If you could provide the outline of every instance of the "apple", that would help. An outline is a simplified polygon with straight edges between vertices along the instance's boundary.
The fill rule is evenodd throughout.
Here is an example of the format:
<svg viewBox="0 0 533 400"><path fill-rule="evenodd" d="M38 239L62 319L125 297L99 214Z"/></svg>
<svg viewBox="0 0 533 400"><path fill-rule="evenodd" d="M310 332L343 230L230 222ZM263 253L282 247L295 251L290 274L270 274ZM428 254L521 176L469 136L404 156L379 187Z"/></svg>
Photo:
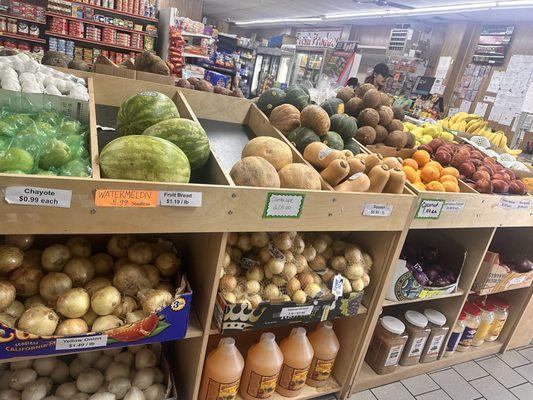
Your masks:
<svg viewBox="0 0 533 400"><path fill-rule="evenodd" d="M492 184L490 180L483 179L479 179L481 180L476 181L474 188L476 190L481 193L485 193L489 194L492 193Z"/></svg>
<svg viewBox="0 0 533 400"><path fill-rule="evenodd" d="M496 193L507 193L509 190L509 184L506 182L502 180L498 179L494 179L494 176L493 179L491 181L493 187L493 191Z"/></svg>
<svg viewBox="0 0 533 400"><path fill-rule="evenodd" d="M476 170L476 168L472 162L470 161L465 161L467 162L463 162L459 167L459 170L460 174L464 175L468 178L470 178Z"/></svg>
<svg viewBox="0 0 533 400"><path fill-rule="evenodd" d="M469 161L473 163L476 168L480 167L481 165L482 167L482 161L478 159L474 158L470 158L470 160Z"/></svg>
<svg viewBox="0 0 533 400"><path fill-rule="evenodd" d="M525 185L522 181L518 180L513 180L509 186L509 193L514 194L520 195L524 195L527 194L527 189Z"/></svg>
<svg viewBox="0 0 533 400"><path fill-rule="evenodd" d="M501 180L509 184L511 181L507 174L506 174L502 172L498 172L492 175L492 180L497 179L497 180Z"/></svg>
<svg viewBox="0 0 533 400"><path fill-rule="evenodd" d="M504 172L509 176L511 180L515 180L516 179L516 175L515 175L514 171L513 171L510 169L504 169L503 172Z"/></svg>
<svg viewBox="0 0 533 400"><path fill-rule="evenodd" d="M424 150L431 154L433 154L433 149L427 144L423 144L421 145L416 149L420 150Z"/></svg>
<svg viewBox="0 0 533 400"><path fill-rule="evenodd" d="M452 159L452 155L445 151L440 151L435 154L434 159L442 165L444 166L449 165Z"/></svg>
<svg viewBox="0 0 533 400"><path fill-rule="evenodd" d="M458 168L460 168L458 167L469 159L469 154L464 155L466 154L459 152L455 153L452 158L450 163L453 167Z"/></svg>
<svg viewBox="0 0 533 400"><path fill-rule="evenodd" d="M483 179L490 180L491 176L487 171L480 169L479 169L472 175L472 179L475 181L477 181Z"/></svg>
<svg viewBox="0 0 533 400"><path fill-rule="evenodd" d="M432 148L434 152L441 146L445 144L444 140L443 140L439 138L434 138L436 139L432 139L429 143L426 143Z"/></svg>

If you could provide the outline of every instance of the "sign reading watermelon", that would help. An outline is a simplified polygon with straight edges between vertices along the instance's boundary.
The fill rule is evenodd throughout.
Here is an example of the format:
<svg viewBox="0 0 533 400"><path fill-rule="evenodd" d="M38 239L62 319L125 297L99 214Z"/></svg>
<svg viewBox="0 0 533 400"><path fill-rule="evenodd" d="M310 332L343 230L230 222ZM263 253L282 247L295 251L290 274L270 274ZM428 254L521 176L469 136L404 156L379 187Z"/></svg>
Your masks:
<svg viewBox="0 0 533 400"><path fill-rule="evenodd" d="M99 207L131 207L144 208L157 207L159 203L158 198L158 191L140 190L119 190L97 189L95 196L95 205Z"/></svg>

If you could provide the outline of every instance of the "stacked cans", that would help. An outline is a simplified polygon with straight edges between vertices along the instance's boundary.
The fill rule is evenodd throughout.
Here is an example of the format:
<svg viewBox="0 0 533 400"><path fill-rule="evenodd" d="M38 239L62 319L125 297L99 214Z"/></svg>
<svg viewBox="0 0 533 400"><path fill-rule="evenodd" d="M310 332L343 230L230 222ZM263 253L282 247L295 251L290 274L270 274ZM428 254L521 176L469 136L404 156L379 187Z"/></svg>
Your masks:
<svg viewBox="0 0 533 400"><path fill-rule="evenodd" d="M102 39L102 28L91 25L87 25L85 31L85 37L92 40L99 41Z"/></svg>
<svg viewBox="0 0 533 400"><path fill-rule="evenodd" d="M50 26L50 30L54 33L63 34L68 34L68 20L64 18L58 17L52 17L51 20Z"/></svg>
<svg viewBox="0 0 533 400"><path fill-rule="evenodd" d="M68 32L69 36L81 38L85 37L84 36L84 26L83 22L73 21L69 21L68 24Z"/></svg>
<svg viewBox="0 0 533 400"><path fill-rule="evenodd" d="M108 43L116 43L116 33L117 33L115 29L104 27L106 28L102 28L102 41Z"/></svg>

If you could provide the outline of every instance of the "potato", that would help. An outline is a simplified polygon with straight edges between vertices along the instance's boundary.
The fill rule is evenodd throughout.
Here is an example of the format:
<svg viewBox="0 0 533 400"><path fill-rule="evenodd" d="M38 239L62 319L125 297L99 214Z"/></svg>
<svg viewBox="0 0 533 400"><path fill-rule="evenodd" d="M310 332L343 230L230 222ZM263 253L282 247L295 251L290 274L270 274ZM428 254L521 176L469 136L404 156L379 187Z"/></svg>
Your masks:
<svg viewBox="0 0 533 400"><path fill-rule="evenodd" d="M95 274L95 270L93 265L88 259L84 258L71 258L65 265L63 271L65 273L72 279L73 285L74 287L78 287L83 286L87 283L92 280Z"/></svg>
<svg viewBox="0 0 533 400"><path fill-rule="evenodd" d="M48 271L58 272L62 270L66 263L72 256L70 250L67 246L60 244L55 244L44 249L41 255L41 263L44 269Z"/></svg>
<svg viewBox="0 0 533 400"><path fill-rule="evenodd" d="M145 390L155 382L156 373L154 368L148 367L150 368L144 368L137 370L137 371L133 380L132 385L142 390Z"/></svg>
<svg viewBox="0 0 533 400"><path fill-rule="evenodd" d="M0 390L0 400L20 400L21 398L21 393L12 389L2 389L4 390Z"/></svg>
<svg viewBox="0 0 533 400"><path fill-rule="evenodd" d="M161 384L158 383L151 386L145 390L144 391L145 400L164 400L165 398L166 390L165 392L165 387Z"/></svg>
<svg viewBox="0 0 533 400"><path fill-rule="evenodd" d="M50 395L46 397L42 400L60 400L62 399L54 395Z"/></svg>
<svg viewBox="0 0 533 400"><path fill-rule="evenodd" d="M154 353L151 349L146 348L139 351L135 354L135 368L139 370L143 368L151 367L155 367L157 363L156 355Z"/></svg>
<svg viewBox="0 0 533 400"><path fill-rule="evenodd" d="M110 275L113 271L113 261L112 257L108 254L104 253L99 253L90 257L89 259L93 265L95 270L95 276L98 277Z"/></svg>
<svg viewBox="0 0 533 400"><path fill-rule="evenodd" d="M117 378L129 378L129 366L122 362L117 361L113 361L108 367L105 372L105 381L110 382Z"/></svg>
<svg viewBox="0 0 533 400"><path fill-rule="evenodd" d="M77 287L69 290L58 297L57 302L56 309L64 316L68 318L78 318L83 316L88 311L91 304L90 300L89 295L85 289Z"/></svg>
<svg viewBox="0 0 533 400"><path fill-rule="evenodd" d="M85 238L81 237L71 237L66 243L66 244L70 251L73 257L83 258L87 258L91 255L92 247L90 241Z"/></svg>
<svg viewBox="0 0 533 400"><path fill-rule="evenodd" d="M25 252L24 251L22 266L30 267L38 269L42 269L41 258L42 254L42 250L38 249L31 249Z"/></svg>
<svg viewBox="0 0 533 400"><path fill-rule="evenodd" d="M17 318L14 317L6 313L0 313L0 323L10 328L15 328Z"/></svg>
<svg viewBox="0 0 533 400"><path fill-rule="evenodd" d="M22 391L28 384L36 381L37 377L37 373L33 369L25 368L20 368L22 369L17 369L11 372L9 378L9 388L16 390Z"/></svg>
<svg viewBox="0 0 533 400"><path fill-rule="evenodd" d="M124 397L124 400L145 400L145 396L143 392L138 388L133 386L128 391Z"/></svg>
<svg viewBox="0 0 533 400"><path fill-rule="evenodd" d="M22 315L25 310L25 308L23 304L19 301L18 300L14 300L11 304L11 305L7 307L4 311L4 313L12 317L17 319Z"/></svg>
<svg viewBox="0 0 533 400"><path fill-rule="evenodd" d="M91 307L96 314L101 315L109 315L120 305L121 301L121 296L119 291L115 287L111 286L107 286L96 291L93 294L90 301Z"/></svg>
<svg viewBox="0 0 533 400"><path fill-rule="evenodd" d="M135 296L140 289L151 289L151 283L143 269L139 266L134 264L128 264L120 267L116 272L113 278L113 286L126 295Z"/></svg>
<svg viewBox="0 0 533 400"><path fill-rule="evenodd" d="M129 247L127 255L129 259L132 263L141 265L150 263L153 259L153 255L151 247L148 243L144 242L136 242Z"/></svg>
<svg viewBox="0 0 533 400"><path fill-rule="evenodd" d="M56 366L49 376L54 383L57 384L61 384L65 382L69 379L69 367L63 360L59 359Z"/></svg>
<svg viewBox="0 0 533 400"><path fill-rule="evenodd" d="M14 270L22 265L24 253L18 247L7 245L0 245L0 274L6 274Z"/></svg>
<svg viewBox="0 0 533 400"><path fill-rule="evenodd" d="M108 367L113 361L113 359L110 355L106 354L102 354L96 361L93 366L100 371L105 373L105 371Z"/></svg>
<svg viewBox="0 0 533 400"><path fill-rule="evenodd" d="M0 375L0 390L10 389L9 388L9 380L11 373L11 371L2 371L2 373Z"/></svg>
<svg viewBox="0 0 533 400"><path fill-rule="evenodd" d="M154 378L156 383L163 383L165 379L165 376L163 372L158 368L154 368L155 376Z"/></svg>
<svg viewBox="0 0 533 400"><path fill-rule="evenodd" d="M39 269L31 267L25 266L21 266L11 272L9 279L16 289L17 295L24 297L29 297L37 294L39 290L39 283L43 276L43 272Z"/></svg>
<svg viewBox="0 0 533 400"><path fill-rule="evenodd" d="M167 277L171 277L175 276L179 269L181 265L181 261L174 253L170 252L164 252L157 257L155 261L155 265L159 270L162 276Z"/></svg>
<svg viewBox="0 0 533 400"><path fill-rule="evenodd" d="M131 263L128 258L129 257L125 257L121 258L114 263L113 270L114 272L118 271L118 270L121 266L131 264Z"/></svg>
<svg viewBox="0 0 533 400"><path fill-rule="evenodd" d="M76 394L69 400L88 400L90 398L89 394L83 393L82 394L81 392Z"/></svg>
<svg viewBox="0 0 533 400"><path fill-rule="evenodd" d="M149 316L149 313L148 313L143 310L137 310L126 314L126 322L127 324L131 324L138 321L143 319Z"/></svg>
<svg viewBox="0 0 533 400"><path fill-rule="evenodd" d="M28 309L37 305L45 305L46 301L39 295L35 295L30 297L25 300L24 305L25 309Z"/></svg>
<svg viewBox="0 0 533 400"><path fill-rule="evenodd" d="M122 362L126 364L130 367L132 367L134 359L134 354L128 351L123 351L115 356L113 360L118 362Z"/></svg>
<svg viewBox="0 0 533 400"><path fill-rule="evenodd" d="M54 357L49 357L47 358L38 358L34 360L33 364L33 368L38 375L41 376L49 376L51 373L56 367L58 363L58 359Z"/></svg>
<svg viewBox="0 0 533 400"><path fill-rule="evenodd" d="M111 329L117 328L123 325L123 321L119 318L113 315L104 315L106 316L101 316L96 319L93 324L91 328L91 332L102 332Z"/></svg>
<svg viewBox="0 0 533 400"><path fill-rule="evenodd" d="M98 315L91 309L89 309L87 313L82 316L82 318L87 324L90 328L94 323L94 322L98 317Z"/></svg>
<svg viewBox="0 0 533 400"><path fill-rule="evenodd" d="M151 287L154 288L159 284L160 278L160 273L158 268L151 264L146 264L141 266L142 270L143 269L147 276L151 284Z"/></svg>
<svg viewBox="0 0 533 400"><path fill-rule="evenodd" d="M25 311L20 318L17 325L20 330L38 335L45 336L53 335L57 327L59 320L58 315L50 308L43 306L36 306Z"/></svg>
<svg viewBox="0 0 533 400"><path fill-rule="evenodd" d="M90 368L80 373L76 381L76 385L79 391L85 393L94 393L101 387L104 382L104 377L101 372L94 368Z"/></svg>
<svg viewBox="0 0 533 400"><path fill-rule="evenodd" d="M126 378L115 378L108 383L107 389L109 392L115 395L117 399L122 399L126 394L131 387L132 386L130 380Z"/></svg>
<svg viewBox="0 0 533 400"><path fill-rule="evenodd" d="M5 238L5 243L19 248L20 249L24 251L28 250L33 246L34 240L34 236L32 235L6 235Z"/></svg>
<svg viewBox="0 0 533 400"><path fill-rule="evenodd" d="M45 385L47 392L45 393L49 394L51 391L54 385L54 383L50 377L39 377L35 382L42 383Z"/></svg>
<svg viewBox="0 0 533 400"><path fill-rule="evenodd" d="M75 383L73 382L62 383L57 389L56 388L55 395L62 398L66 400L68 400L79 392Z"/></svg>
<svg viewBox="0 0 533 400"><path fill-rule="evenodd" d="M134 311L138 309L139 307L135 299L129 296L123 296L122 300L118 306L115 309L112 314L119 317L123 318L124 317L129 313Z"/></svg>
<svg viewBox="0 0 533 400"><path fill-rule="evenodd" d="M9 364L11 370L13 370L25 368L32 368L33 360L24 360L20 361L14 361Z"/></svg>
<svg viewBox="0 0 533 400"><path fill-rule="evenodd" d="M122 348L109 348L111 349L104 350L103 353L112 357L114 357L119 354L125 349Z"/></svg>
<svg viewBox="0 0 533 400"><path fill-rule="evenodd" d="M11 283L7 281L0 281L0 311L3 311L8 308L12 304L15 299L16 295L16 290L15 286Z"/></svg>
<svg viewBox="0 0 533 400"><path fill-rule="evenodd" d="M70 376L74 379L77 379L80 373L85 370L90 368L90 364L86 363L80 359L76 357L72 361L69 366L69 372Z"/></svg>
<svg viewBox="0 0 533 400"><path fill-rule="evenodd" d="M100 356L101 356L102 352L97 350L97 351L82 352L77 354L77 356L80 360L86 364L91 365L97 361Z"/></svg>
<svg viewBox="0 0 533 400"><path fill-rule="evenodd" d="M153 289L158 289L165 290L171 293L175 293L176 290L173 285L169 282L162 281Z"/></svg>
<svg viewBox="0 0 533 400"><path fill-rule="evenodd" d="M60 322L57 328L56 327L55 335L62 336L74 335L86 333L89 331L88 325L83 319L79 318L73 318L71 319L66 319Z"/></svg>
<svg viewBox="0 0 533 400"><path fill-rule="evenodd" d="M111 279L107 277L97 277L84 285L84 289L88 292L90 296L97 290L112 285Z"/></svg>
<svg viewBox="0 0 533 400"><path fill-rule="evenodd" d="M133 236L129 235L115 235L110 238L107 244L107 252L112 256L116 258L127 257L128 248L133 244L135 240Z"/></svg>
<svg viewBox="0 0 533 400"><path fill-rule="evenodd" d="M89 397L88 400L116 400L116 396L114 394L107 392L99 392L101 393L96 393Z"/></svg>
<svg viewBox="0 0 533 400"><path fill-rule="evenodd" d="M62 294L66 292L72 288L72 281L70 277L66 274L61 272L50 272L43 277L39 284L39 292L43 299L50 301L55 301Z"/></svg>
<svg viewBox="0 0 533 400"><path fill-rule="evenodd" d="M26 385L22 391L21 400L41 400L46 397L47 393L47 387L45 383L41 382L33 382Z"/></svg>

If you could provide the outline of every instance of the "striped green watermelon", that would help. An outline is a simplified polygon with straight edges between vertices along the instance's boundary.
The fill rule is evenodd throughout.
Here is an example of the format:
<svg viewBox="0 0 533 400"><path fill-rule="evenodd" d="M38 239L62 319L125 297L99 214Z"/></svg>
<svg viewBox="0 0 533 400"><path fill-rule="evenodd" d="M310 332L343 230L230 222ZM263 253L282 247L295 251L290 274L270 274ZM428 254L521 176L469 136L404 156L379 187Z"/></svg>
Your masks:
<svg viewBox="0 0 533 400"><path fill-rule="evenodd" d="M180 116L176 106L172 100L164 94L157 92L141 92L129 98L122 103L118 112L117 121L117 131L123 135L140 135L149 127L164 120L172 118L177 118Z"/></svg>
<svg viewBox="0 0 533 400"><path fill-rule="evenodd" d="M209 157L210 153L209 140L204 130L200 124L192 120L181 118L172 118L153 125L144 131L142 135L154 136L168 140L178 146L186 155L190 162L191 170L195 170L205 164Z"/></svg>
<svg viewBox="0 0 533 400"><path fill-rule="evenodd" d="M169 141L156 137L141 135L130 135L117 138L106 145L100 154L99 162L103 178L149 181L184 183L190 182L190 167L188 159L181 149Z"/></svg>

